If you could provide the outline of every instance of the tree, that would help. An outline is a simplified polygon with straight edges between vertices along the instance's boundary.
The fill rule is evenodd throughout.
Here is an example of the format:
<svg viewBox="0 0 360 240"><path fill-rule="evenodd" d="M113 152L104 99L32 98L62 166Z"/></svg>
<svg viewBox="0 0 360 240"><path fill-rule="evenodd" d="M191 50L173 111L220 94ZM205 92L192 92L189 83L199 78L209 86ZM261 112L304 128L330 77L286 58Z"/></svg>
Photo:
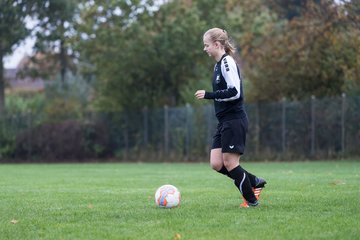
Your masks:
<svg viewBox="0 0 360 240"><path fill-rule="evenodd" d="M109 111L119 110L123 107L119 102L129 102L127 97L130 91L128 85L131 79L129 78L131 68L127 69L132 60L129 56L132 54L131 50L128 46L131 42L132 35L125 32L129 25L133 23L139 15L146 17L148 10L152 5L152 1L143 1L144 5L138 3L138 1L131 1L119 0L110 2L105 0L101 0L96 2L86 2L81 5L80 20L75 26L77 34L73 42L76 43L74 47L80 54L80 62L81 72L88 76L96 76L97 82L97 91L96 96L97 102L101 104L101 109ZM146 40L145 35L143 39ZM139 70L138 74L141 74Z"/></svg>
<svg viewBox="0 0 360 240"><path fill-rule="evenodd" d="M250 44L246 47L252 50L244 53L248 61L247 70L252 82L253 90L250 97L255 101L270 101L279 100L283 97L294 99L307 98L312 95L321 97L325 96L338 95L345 91L349 82L358 85L359 71L359 32L350 26L348 16L342 5L335 4L331 1L309 2L303 8L302 15L280 24L275 24L268 30L268 34L256 44Z"/></svg>
<svg viewBox="0 0 360 240"><path fill-rule="evenodd" d="M4 72L3 59L6 55L11 53L15 46L23 40L30 34L30 30L26 28L25 22L26 18L34 14L37 7L40 1L30 0L26 1L16 0L2 0L0 3L0 58L1 61L0 64L0 114L4 112L5 104L5 95Z"/></svg>
<svg viewBox="0 0 360 240"><path fill-rule="evenodd" d="M106 3L88 4L85 11L81 11L84 24L77 27L79 34L87 36L81 43L81 57L89 60L98 80L98 101L102 109L115 110L126 108L142 108L145 104L149 107L168 105L175 105L181 103L180 91L182 86L192 79L197 73L197 60L202 51L201 41L202 37L202 24L199 19L197 10L188 8L185 2L176 1L167 3L160 6L152 5L152 1L145 1L137 5L128 1L118 1L115 6Z"/></svg>
<svg viewBox="0 0 360 240"><path fill-rule="evenodd" d="M265 3L269 8L272 11L276 12L279 17L287 20L291 20L294 18L299 17L303 15L304 11L306 11L306 6L310 3L314 3L319 4L321 0L270 0L265 2Z"/></svg>
<svg viewBox="0 0 360 240"><path fill-rule="evenodd" d="M37 74L47 77L53 76L60 72L62 82L64 83L67 70L71 69L73 72L75 69L73 62L72 50L68 41L74 32L73 26L75 21L75 17L77 13L78 1L72 0L48 0L42 1L41 10L38 12L37 17L38 23L34 31L37 39L34 48L38 53L32 58L36 68L31 70L37 70Z"/></svg>
<svg viewBox="0 0 360 240"><path fill-rule="evenodd" d="M164 105L175 106L192 101L194 91L200 87L210 90L211 70L213 63L202 51L202 35L208 28L219 27L228 30L238 47L245 80L247 100L256 101L273 101L285 97L297 99L307 97L314 94L318 96L337 95L346 88L347 82L356 83L359 70L357 57L358 31L352 25L356 26L356 11L350 11L349 3L339 6L330 1L292 1L289 5L291 9L297 9L296 14L287 17L286 2L278 0L280 11L276 11L261 0L234 1L230 0L167 1L160 5L156 5L151 1L128 1L122 0L112 1L100 0L87 2L81 5L80 20L76 26L76 48L80 55L82 70L95 75L97 80L97 106L103 110L112 111L124 109L138 109L144 106L159 107Z"/></svg>

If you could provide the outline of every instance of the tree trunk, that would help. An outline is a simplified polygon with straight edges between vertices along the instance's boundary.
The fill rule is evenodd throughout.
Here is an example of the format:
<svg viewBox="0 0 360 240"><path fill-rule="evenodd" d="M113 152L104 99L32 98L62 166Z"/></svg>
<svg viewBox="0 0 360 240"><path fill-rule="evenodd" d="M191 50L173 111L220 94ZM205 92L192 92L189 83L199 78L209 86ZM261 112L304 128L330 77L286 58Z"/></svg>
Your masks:
<svg viewBox="0 0 360 240"><path fill-rule="evenodd" d="M66 52L65 52L66 50L64 46L64 41L62 38L60 41L60 60L61 76L62 84L65 84L65 76L67 68L67 65Z"/></svg>
<svg viewBox="0 0 360 240"><path fill-rule="evenodd" d="M0 63L0 116L4 113L5 109L5 82L4 71L3 58L3 54L1 50L0 51L0 58L1 62Z"/></svg>

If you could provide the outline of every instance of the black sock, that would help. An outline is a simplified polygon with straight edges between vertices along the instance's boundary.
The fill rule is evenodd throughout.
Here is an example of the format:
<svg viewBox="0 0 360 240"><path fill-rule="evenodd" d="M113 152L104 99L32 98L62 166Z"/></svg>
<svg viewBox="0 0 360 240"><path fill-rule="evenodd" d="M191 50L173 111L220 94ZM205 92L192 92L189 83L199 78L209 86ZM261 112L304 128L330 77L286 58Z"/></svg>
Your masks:
<svg viewBox="0 0 360 240"><path fill-rule="evenodd" d="M254 175L248 172L240 166L239 166L247 175L250 181L251 185L251 187L255 187L257 183L257 177ZM232 178L234 180L229 174L229 171L224 167L226 166L222 166L222 168L218 171L216 172L218 172L229 177L230 178Z"/></svg>
<svg viewBox="0 0 360 240"><path fill-rule="evenodd" d="M256 176L248 172L240 166L239 166L247 175L250 181L252 187L255 187L257 182L256 180L257 178Z"/></svg>
<svg viewBox="0 0 360 240"><path fill-rule="evenodd" d="M222 167L218 172L229 177L229 178L233 178L229 175L229 171L224 167L226 166L222 166Z"/></svg>
<svg viewBox="0 0 360 240"><path fill-rule="evenodd" d="M235 184L243 196L246 200L247 201L253 203L257 201L255 196L252 190L251 184L248 176L246 172L239 166L238 166L233 169L234 170L229 171L229 176L230 174L231 178L235 179Z"/></svg>

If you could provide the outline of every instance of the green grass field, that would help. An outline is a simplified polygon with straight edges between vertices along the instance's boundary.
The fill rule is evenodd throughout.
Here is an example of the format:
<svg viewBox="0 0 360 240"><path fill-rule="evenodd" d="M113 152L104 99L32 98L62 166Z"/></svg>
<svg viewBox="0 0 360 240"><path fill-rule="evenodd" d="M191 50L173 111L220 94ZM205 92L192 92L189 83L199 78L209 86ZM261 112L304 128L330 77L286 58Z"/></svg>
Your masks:
<svg viewBox="0 0 360 240"><path fill-rule="evenodd" d="M231 180L211 170L208 164L66 164L0 165L0 239L160 239L343 239L360 239L360 161L348 162L307 162L285 163L243 163L247 170L267 179L268 184L261 196L261 206L257 208L242 209L238 207L242 200ZM168 183L177 186L182 193L182 202L180 208L170 209L160 209L154 205L154 194L158 186Z"/></svg>

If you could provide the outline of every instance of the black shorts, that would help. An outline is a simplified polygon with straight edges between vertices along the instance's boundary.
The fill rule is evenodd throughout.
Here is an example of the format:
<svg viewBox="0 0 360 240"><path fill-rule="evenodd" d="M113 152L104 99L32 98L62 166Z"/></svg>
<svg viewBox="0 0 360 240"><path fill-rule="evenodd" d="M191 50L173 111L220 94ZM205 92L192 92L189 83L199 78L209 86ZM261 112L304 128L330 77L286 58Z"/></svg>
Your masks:
<svg viewBox="0 0 360 240"><path fill-rule="evenodd" d="M246 117L241 119L236 119L223 122L218 124L216 132L214 136L213 135L213 140L212 149L221 148L223 153L236 153L243 154L245 150L246 135L248 128L248 121Z"/></svg>

